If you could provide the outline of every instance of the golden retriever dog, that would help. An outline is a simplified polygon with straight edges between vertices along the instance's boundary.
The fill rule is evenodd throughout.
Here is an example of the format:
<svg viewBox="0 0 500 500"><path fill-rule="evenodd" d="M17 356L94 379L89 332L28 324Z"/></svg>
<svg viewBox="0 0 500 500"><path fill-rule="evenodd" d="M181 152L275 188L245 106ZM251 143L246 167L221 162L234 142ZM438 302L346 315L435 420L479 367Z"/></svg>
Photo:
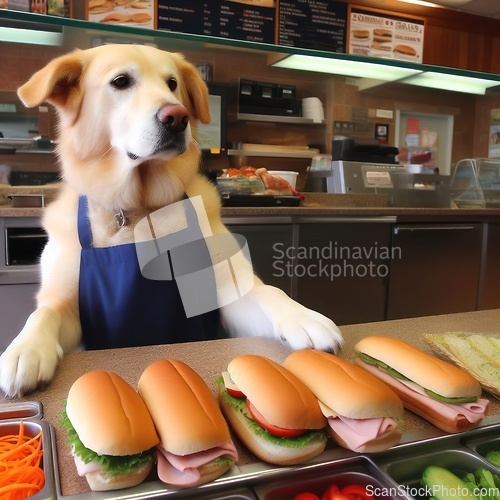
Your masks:
<svg viewBox="0 0 500 500"><path fill-rule="evenodd" d="M134 244L136 226L164 207L172 206L183 199L194 200L200 230L204 236L215 238L230 235L220 219L220 198L214 185L199 172L200 152L196 140L196 124L210 122L207 87L193 66L180 55L140 45L107 45L85 50L78 50L55 59L36 73L17 91L26 107L35 107L46 101L56 107L59 118L57 149L62 169L62 188L58 198L44 210L44 225L49 237L41 258L41 285L37 298L37 306L24 327L0 358L0 388L7 396L19 396L50 382L64 353L86 346L95 330L85 332L84 315L92 321L100 307L97 297L81 288L93 271L83 267L85 254L79 232L79 214L81 199L87 199L86 220L90 228L92 240L86 252L118 250ZM293 349L312 348L335 352L343 342L340 332L331 320L298 304L277 288L266 285L253 275L251 264L240 254L232 260L232 271L222 270L216 276L218 297L234 286L234 278L252 276L252 285L236 300L223 302L216 312L228 336L265 336L281 340ZM178 327L173 331L165 331L156 339L130 343L126 331L111 347L194 340ZM101 312L104 321L119 321L135 304L119 304L112 310ZM146 316L155 317L157 313L141 315L141 308L134 313L144 327L138 334L146 339L149 329ZM172 216L163 223L172 230L186 225ZM86 295L97 301L82 311L82 297ZM176 310L162 298L156 306L160 316L160 309ZM117 279L114 288L118 291L131 291ZM101 348L99 341L94 339L92 348Z"/></svg>

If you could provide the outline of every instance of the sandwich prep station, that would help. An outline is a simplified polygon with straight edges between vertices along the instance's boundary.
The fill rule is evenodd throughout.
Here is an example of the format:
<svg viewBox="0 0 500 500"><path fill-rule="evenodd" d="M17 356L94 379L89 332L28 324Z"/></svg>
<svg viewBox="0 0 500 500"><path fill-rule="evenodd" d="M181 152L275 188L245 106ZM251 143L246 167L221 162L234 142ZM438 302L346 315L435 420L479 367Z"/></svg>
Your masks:
<svg viewBox="0 0 500 500"><path fill-rule="evenodd" d="M460 475L482 468L500 475L500 470L484 459L488 450L500 450L500 401L485 392L490 402L490 413L475 429L457 434L446 434L406 410L403 419L403 435L401 443L384 453L358 454L329 443L325 452L309 462L297 466L281 467L263 463L251 454L235 439L239 457L237 465L217 480L198 487L183 490L169 487L158 480L154 471L144 483L132 488L106 492L90 492L86 479L78 477L66 438L66 431L59 425L59 416L70 387L79 376L92 370L103 369L117 373L134 387L144 369L155 360L164 358L179 359L187 363L201 375L216 395L216 381L231 359L241 354L265 355L281 364L290 351L277 341L260 338L238 338L203 342L71 353L63 358L51 385L18 400L0 400L0 420L16 426L21 418L42 426L46 485L37 498L59 498L73 500L172 498L197 499L292 499L298 493L306 490L320 492L334 482L341 486L353 482L371 487L379 498L409 499L422 497L418 488L424 467L431 464L443 466ZM366 335L384 334L401 338L420 348L425 348L421 333L455 331L459 327L477 332L493 331L500 320L500 310L493 310L340 327L347 342L341 354L346 359L352 359L354 344ZM43 406L43 416L40 405L32 401L40 401Z"/></svg>

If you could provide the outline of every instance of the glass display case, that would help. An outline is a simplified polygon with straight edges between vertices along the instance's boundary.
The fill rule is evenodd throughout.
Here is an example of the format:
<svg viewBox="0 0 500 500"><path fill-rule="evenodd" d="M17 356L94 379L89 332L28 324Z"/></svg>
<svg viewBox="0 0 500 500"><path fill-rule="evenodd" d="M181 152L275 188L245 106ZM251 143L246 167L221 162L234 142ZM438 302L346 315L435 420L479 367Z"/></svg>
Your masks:
<svg viewBox="0 0 500 500"><path fill-rule="evenodd" d="M496 208L500 207L500 159L484 158L472 158L470 159L464 159L458 162L452 177L451 188L451 201L459 208L479 208L492 207Z"/></svg>

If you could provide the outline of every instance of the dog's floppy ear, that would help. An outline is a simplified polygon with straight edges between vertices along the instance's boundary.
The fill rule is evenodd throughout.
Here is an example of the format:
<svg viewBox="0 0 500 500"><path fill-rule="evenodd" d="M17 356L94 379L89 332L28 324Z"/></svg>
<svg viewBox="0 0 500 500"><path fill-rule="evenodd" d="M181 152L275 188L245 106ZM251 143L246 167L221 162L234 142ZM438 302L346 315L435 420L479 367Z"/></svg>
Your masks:
<svg viewBox="0 0 500 500"><path fill-rule="evenodd" d="M83 69L83 51L77 50L71 53L61 56L53 60L40 70L33 75L28 82L27 82L18 89L18 96L26 107L31 108L37 106L46 101L52 104L67 114L75 116L80 106L81 100L81 91L79 87L79 82Z"/></svg>
<svg viewBox="0 0 500 500"><path fill-rule="evenodd" d="M180 68L188 100L184 99L183 104L188 107L188 112L205 124L209 123L211 119L209 107L209 98L208 89L206 84L195 67L190 63L184 60L182 60L180 64Z"/></svg>

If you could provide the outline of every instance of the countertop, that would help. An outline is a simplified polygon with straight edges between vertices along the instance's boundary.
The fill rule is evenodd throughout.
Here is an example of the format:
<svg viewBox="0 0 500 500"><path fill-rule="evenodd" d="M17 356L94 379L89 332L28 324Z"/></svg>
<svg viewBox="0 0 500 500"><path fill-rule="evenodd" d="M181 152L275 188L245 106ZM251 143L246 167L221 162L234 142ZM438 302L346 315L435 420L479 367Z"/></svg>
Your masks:
<svg viewBox="0 0 500 500"><path fill-rule="evenodd" d="M142 372L153 361L163 358L175 358L186 362L202 376L215 394L216 386L215 381L231 359L240 354L251 353L268 356L278 362L282 362L290 350L276 341L260 338L240 338L203 342L97 351L75 352L64 357L58 368L54 381L48 388L33 393L22 400L43 402L44 418L53 424L56 429L59 472L61 480L61 490L64 496L87 492L89 491L86 481L78 476L65 439L65 431L59 428L58 417L63 408L63 402L72 383L81 375L91 370L102 369L116 372L135 387ZM429 350L422 337L424 333L454 332L458 331L477 332L496 332L500 323L500 309L493 310L344 326L340 327L346 341L341 353L342 358L353 360L354 346L358 340L368 335L381 334L401 338L425 350ZM437 436L443 433L417 416L405 410L403 421L404 439L425 430L437 431ZM257 464L258 460L237 444L240 455L239 465L250 465ZM500 412L500 401L486 395L491 402L490 415L486 420L497 419ZM0 399L2 403L9 402L5 399Z"/></svg>
<svg viewBox="0 0 500 500"><path fill-rule="evenodd" d="M474 219L495 218L500 216L500 208L492 208L476 209L395 207L387 206L387 196L376 194L344 194L322 193L304 193L305 198L298 207L223 207L221 211L222 216L226 219L242 217L309 217L313 216L322 217L377 217L392 216L400 218L425 217L461 218L469 220ZM45 194L46 206L56 196L59 188L56 184L39 187L16 187L0 186L0 217L41 217L43 213L43 208L12 208L7 195L13 192L17 194L25 193L30 194Z"/></svg>

